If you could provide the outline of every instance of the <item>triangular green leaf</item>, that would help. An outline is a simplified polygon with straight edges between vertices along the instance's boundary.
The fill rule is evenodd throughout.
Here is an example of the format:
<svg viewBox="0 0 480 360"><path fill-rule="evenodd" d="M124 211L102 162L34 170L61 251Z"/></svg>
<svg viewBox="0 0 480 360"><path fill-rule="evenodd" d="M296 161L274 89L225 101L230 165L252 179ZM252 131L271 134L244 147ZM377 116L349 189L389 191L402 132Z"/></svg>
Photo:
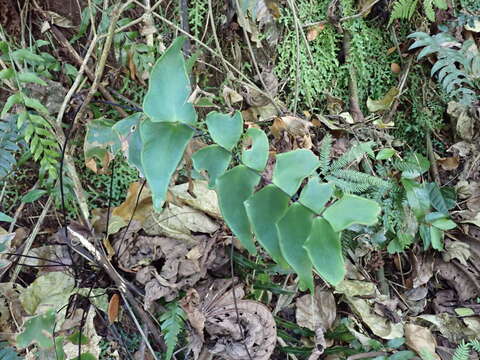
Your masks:
<svg viewBox="0 0 480 360"><path fill-rule="evenodd" d="M215 187L217 178L223 174L226 171L231 160L231 153L226 150L218 145L209 145L195 152L192 156L192 160L195 170L199 172L204 170L208 173L209 181L208 187L212 189Z"/></svg>
<svg viewBox="0 0 480 360"><path fill-rule="evenodd" d="M289 195L292 196L296 193L302 182L305 178L312 174L319 165L319 160L310 150L303 149L296 150L280 154L276 156L276 163L273 176L273 183Z"/></svg>
<svg viewBox="0 0 480 360"><path fill-rule="evenodd" d="M242 156L242 160L243 164L250 168L260 172L264 170L268 159L268 155L269 145L268 138L264 131L256 128L251 128L247 130L246 135L252 138L252 146L249 150L244 149Z"/></svg>
<svg viewBox="0 0 480 360"><path fill-rule="evenodd" d="M239 165L231 169L216 180L217 192L220 209L225 221L235 235L250 253L256 254L256 250L250 225L245 208L244 203L253 193L256 186L260 180L260 176L243 165Z"/></svg>
<svg viewBox="0 0 480 360"><path fill-rule="evenodd" d="M214 142L226 149L231 151L238 142L243 132L243 119L240 112L236 111L232 116L216 112L210 112L207 116L205 121L209 132Z"/></svg>
<svg viewBox="0 0 480 360"><path fill-rule="evenodd" d="M113 130L117 135L121 144L121 148L125 155L129 164L135 167L143 174L141 159L142 141L140 133L140 124L141 120L144 115L143 113L136 113L119 121L113 125Z"/></svg>
<svg viewBox="0 0 480 360"><path fill-rule="evenodd" d="M44 313L27 320L24 325L24 331L17 336L16 341L17 348L23 348L27 347L33 343L37 344L42 348L48 348L53 347L53 332L56 320L56 311L52 309Z"/></svg>
<svg viewBox="0 0 480 360"><path fill-rule="evenodd" d="M377 222L380 211L380 206L375 201L354 195L346 194L339 200L325 210L324 217L332 226L335 232L341 231L349 227L354 224L368 225L372 225Z"/></svg>
<svg viewBox="0 0 480 360"><path fill-rule="evenodd" d="M325 205L330 199L333 194L334 186L330 183L320 183L319 177L312 177L302 191L300 195L299 202L313 211L319 215L324 209Z"/></svg>
<svg viewBox="0 0 480 360"><path fill-rule="evenodd" d="M324 218L316 218L313 223L312 230L304 246L307 251L312 263L322 278L332 285L336 285L342 281L346 272L341 248L340 233L334 231L330 224Z"/></svg>
<svg viewBox="0 0 480 360"><path fill-rule="evenodd" d="M282 219L277 224L277 228L279 233L280 247L284 257L292 268L295 270L299 277L299 287L302 291L309 289L313 295L314 289L312 270L312 264L306 250L303 245L310 234L313 222L314 213L299 203L295 203L290 206Z"/></svg>
<svg viewBox="0 0 480 360"><path fill-rule="evenodd" d="M155 123L148 119L141 121L140 130L143 145L143 149L141 154L141 158L143 170L153 195L153 204L156 211L160 211L163 205L170 180L178 165L183 155L184 151L194 132L191 128L180 123Z"/></svg>
<svg viewBox="0 0 480 360"><path fill-rule="evenodd" d="M282 191L274 185L268 185L261 190L253 195L244 203L246 211L257 240L267 251L276 262L284 267L288 267L288 264L284 258L280 249L278 231L276 224L284 215L288 207L290 198Z"/></svg>
<svg viewBox="0 0 480 360"><path fill-rule="evenodd" d="M144 112L149 116L152 122L179 122L192 125L196 122L197 116L193 104L187 102L190 95L191 89L189 77L186 70L184 58L182 52L182 47L186 37L178 37L172 44L163 55L156 63L151 71L148 90L144 98L143 107Z"/></svg>

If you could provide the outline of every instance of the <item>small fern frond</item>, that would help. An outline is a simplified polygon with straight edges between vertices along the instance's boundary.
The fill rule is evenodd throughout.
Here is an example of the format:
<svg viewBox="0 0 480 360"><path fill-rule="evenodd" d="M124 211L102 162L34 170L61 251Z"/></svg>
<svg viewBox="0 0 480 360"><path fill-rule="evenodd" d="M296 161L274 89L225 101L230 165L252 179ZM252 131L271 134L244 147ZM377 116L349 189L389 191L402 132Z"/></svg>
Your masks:
<svg viewBox="0 0 480 360"><path fill-rule="evenodd" d="M475 351L480 354L480 341L479 339L475 339L471 341L470 342L470 347Z"/></svg>
<svg viewBox="0 0 480 360"><path fill-rule="evenodd" d="M354 170L345 169L341 169L334 172L330 175L349 181L357 183L361 183L370 186L368 187L382 188L387 188L390 184L386 181L378 177L374 176Z"/></svg>
<svg viewBox="0 0 480 360"><path fill-rule="evenodd" d="M326 179L334 184L339 188L345 193L358 194L367 192L370 188L371 186L367 184L363 183L357 183L349 181L332 176L327 176Z"/></svg>
<svg viewBox="0 0 480 360"><path fill-rule="evenodd" d="M469 346L469 345L462 341L457 347L452 358L452 360L469 360L470 351Z"/></svg>
<svg viewBox="0 0 480 360"><path fill-rule="evenodd" d="M373 142L368 142L366 143L361 143L355 146L354 146L345 153L331 164L331 171L333 172L344 168L351 163L360 159L364 155L368 153L372 153Z"/></svg>
<svg viewBox="0 0 480 360"><path fill-rule="evenodd" d="M467 40L462 46L453 36L445 32L431 36L422 32L414 32L407 37L416 39L410 48L413 49L423 47L417 58L420 59L428 55L433 54L437 54L437 60L431 70L431 76L437 76L439 82L443 89L451 96L459 99L460 102L467 105L472 103L475 99L475 92L470 88L474 85L472 81L479 75L480 71L480 55L470 51L470 45Z"/></svg>
<svg viewBox="0 0 480 360"><path fill-rule="evenodd" d="M165 342L167 346L167 351L164 359L169 360L172 358L173 352L178 342L178 337L184 327L185 314L183 310L177 302L172 302L167 305L167 310L160 318L161 326L161 330L164 337Z"/></svg>
<svg viewBox="0 0 480 360"><path fill-rule="evenodd" d="M332 146L332 137L328 132L324 137L321 144L319 154L320 165L319 168L322 174L325 175L327 174L329 169L330 163L330 157Z"/></svg>
<svg viewBox="0 0 480 360"><path fill-rule="evenodd" d="M0 181L9 173L16 162L15 153L20 149L18 145L18 141L21 135L16 125L16 117L12 116L9 116L5 119L0 119Z"/></svg>
<svg viewBox="0 0 480 360"><path fill-rule="evenodd" d="M389 25L395 20L397 19L401 19L410 20L413 15L415 11L417 6L418 0L398 0L394 3L392 11L390 16Z"/></svg>

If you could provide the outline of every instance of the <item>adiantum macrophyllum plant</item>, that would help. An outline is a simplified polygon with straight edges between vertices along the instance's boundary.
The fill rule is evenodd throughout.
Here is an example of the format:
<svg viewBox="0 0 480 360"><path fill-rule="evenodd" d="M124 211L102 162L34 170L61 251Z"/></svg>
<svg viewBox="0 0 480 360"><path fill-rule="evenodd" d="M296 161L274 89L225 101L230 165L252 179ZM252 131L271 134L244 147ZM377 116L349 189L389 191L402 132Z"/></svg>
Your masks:
<svg viewBox="0 0 480 360"><path fill-rule="evenodd" d="M340 241L341 231L355 224L373 225L377 220L381 208L376 202L356 195L341 194L332 183L321 181L319 170L320 160L311 150L299 149L276 155L276 160L272 183L257 189L268 160L269 144L266 133L258 128L251 128L244 132L243 120L239 111L231 115L217 112L210 112L204 120L199 121L193 105L188 102L191 90L184 58L181 51L184 38L177 38L155 65L151 73L149 87L143 103L143 113L137 113L115 124L112 129L118 135L120 147L125 148L128 161L140 171L146 179L152 192L155 211L162 211L171 177L182 159L185 150L196 129L205 124L214 143L199 150L192 155L193 166L197 172L208 177L209 187L217 191L219 204L224 220L234 234L251 254L257 254L256 240L276 262L286 268L291 268L298 274L300 289L313 291L313 268L330 284L336 285L344 278L345 270ZM232 164L232 152L242 137L251 139L251 147L243 150L239 164ZM296 201L292 200L306 178L308 182L301 191Z"/></svg>

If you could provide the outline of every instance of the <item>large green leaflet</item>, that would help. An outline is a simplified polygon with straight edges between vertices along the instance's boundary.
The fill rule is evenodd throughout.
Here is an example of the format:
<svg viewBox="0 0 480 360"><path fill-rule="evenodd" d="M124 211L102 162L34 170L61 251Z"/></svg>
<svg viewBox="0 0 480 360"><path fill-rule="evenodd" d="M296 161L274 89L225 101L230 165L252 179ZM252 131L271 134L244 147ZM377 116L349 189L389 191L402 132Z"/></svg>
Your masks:
<svg viewBox="0 0 480 360"><path fill-rule="evenodd" d="M283 267L288 267L288 264L284 258L280 249L278 231L276 224L284 215L288 207L290 198L282 191L274 185L268 185L250 197L245 203L246 211L257 240L267 251L274 260Z"/></svg>
<svg viewBox="0 0 480 360"><path fill-rule="evenodd" d="M225 221L235 235L250 253L256 254L256 248L253 239L252 231L245 208L244 203L253 193L256 186L260 180L260 176L245 166L240 165L231 169L217 179L217 186L216 190L218 195L219 206Z"/></svg>
<svg viewBox="0 0 480 360"><path fill-rule="evenodd" d="M321 277L331 284L336 285L342 281L346 272L341 248L340 233L334 231L330 224L324 219L320 217L314 220L312 230L304 246L315 268L319 273Z"/></svg>
<svg viewBox="0 0 480 360"><path fill-rule="evenodd" d="M226 171L231 160L231 153L218 145L209 145L195 152L192 156L192 160L194 168L199 172L205 170L208 174L209 182L208 186L212 189L214 188L216 183L216 179L220 176Z"/></svg>
<svg viewBox="0 0 480 360"><path fill-rule="evenodd" d="M141 159L142 141L140 133L140 122L144 113L136 113L129 116L114 124L113 129L117 134L120 141L122 151L123 151L127 158L128 162L139 170L142 175L143 173Z"/></svg>
<svg viewBox="0 0 480 360"><path fill-rule="evenodd" d="M251 128L247 130L246 135L252 138L252 147L249 149L245 149L242 154L242 161L244 165L257 171L262 172L265 168L268 158L268 153L269 147L268 138L264 131L256 128Z"/></svg>
<svg viewBox="0 0 480 360"><path fill-rule="evenodd" d="M369 225L373 225L377 222L380 211L378 203L372 200L357 196L356 195L346 194L342 198L326 209L323 215L324 217L331 225L336 232L342 231L354 224Z"/></svg>
<svg viewBox="0 0 480 360"><path fill-rule="evenodd" d="M295 270L299 277L299 286L302 291L308 289L314 294L314 288L312 270L312 264L306 250L303 246L310 234L312 227L314 213L299 203L294 203L288 209L285 215L277 224L277 228L279 232L280 247L285 258L291 267Z"/></svg>
<svg viewBox="0 0 480 360"><path fill-rule="evenodd" d="M161 211L166 195L171 176L175 171L182 157L186 147L195 132L186 125L179 123L155 123L146 118L140 125L140 131L143 144L143 148L141 154L141 158L144 174L149 184L153 197L153 204L156 211Z"/></svg>
<svg viewBox="0 0 480 360"><path fill-rule="evenodd" d="M216 112L211 112L207 115L206 120L207 127L210 134L215 143L230 151L231 151L238 142L243 132L243 119L240 112L236 111L232 116Z"/></svg>
<svg viewBox="0 0 480 360"><path fill-rule="evenodd" d="M276 162L272 182L276 185L290 196L292 196L296 193L300 186L302 181L307 177L312 174L319 165L319 160L311 151L304 149L300 149L277 155L276 158Z"/></svg>
<svg viewBox="0 0 480 360"><path fill-rule="evenodd" d="M143 107L144 112L149 116L152 122L179 122L192 125L197 121L197 115L192 104L187 102L190 95L191 90L189 77L186 70L184 57L181 50L186 37L178 37L172 44L154 66L152 71L151 71L148 90L144 98Z"/></svg>
<svg viewBox="0 0 480 360"><path fill-rule="evenodd" d="M320 183L319 177L312 177L309 181L305 187L302 191L300 195L299 202L313 211L319 215L324 209L327 202L329 201L333 194L334 188L333 184L329 183Z"/></svg>

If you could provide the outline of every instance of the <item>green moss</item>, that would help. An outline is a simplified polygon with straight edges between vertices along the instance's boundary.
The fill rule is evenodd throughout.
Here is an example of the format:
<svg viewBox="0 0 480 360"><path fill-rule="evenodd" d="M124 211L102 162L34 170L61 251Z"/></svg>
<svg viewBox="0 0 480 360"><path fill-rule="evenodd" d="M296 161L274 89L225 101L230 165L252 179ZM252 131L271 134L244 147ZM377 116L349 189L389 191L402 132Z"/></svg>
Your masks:
<svg viewBox="0 0 480 360"><path fill-rule="evenodd" d="M299 96L298 101L300 109L315 109L323 111L325 107L325 94L329 94L341 98L347 103L349 95L348 85L349 77L349 67L354 65L357 75L357 83L359 99L362 110L366 111L366 101L368 97L378 98L384 95L390 87L396 85L397 79L390 69L390 64L398 59L397 53L387 55L387 49L393 46L385 27L374 22L370 23L361 18L357 18L342 24L343 28L351 33L350 56L347 63L339 63L343 53L343 36L334 26L327 24L319 33L316 39L308 43L315 64L311 64L307 47L304 41L300 40L300 59ZM293 96L297 79L296 67L297 51L297 46L293 16L288 8L284 8L280 21L284 28L284 38L277 48L278 56L275 72L279 79L283 79L287 82L282 94L287 103L291 106L294 101ZM298 16L302 24L317 22L326 20L327 9L330 2L323 0L317 2L306 0L297 1L298 11ZM344 16L354 15L356 11L351 0L341 0Z"/></svg>

